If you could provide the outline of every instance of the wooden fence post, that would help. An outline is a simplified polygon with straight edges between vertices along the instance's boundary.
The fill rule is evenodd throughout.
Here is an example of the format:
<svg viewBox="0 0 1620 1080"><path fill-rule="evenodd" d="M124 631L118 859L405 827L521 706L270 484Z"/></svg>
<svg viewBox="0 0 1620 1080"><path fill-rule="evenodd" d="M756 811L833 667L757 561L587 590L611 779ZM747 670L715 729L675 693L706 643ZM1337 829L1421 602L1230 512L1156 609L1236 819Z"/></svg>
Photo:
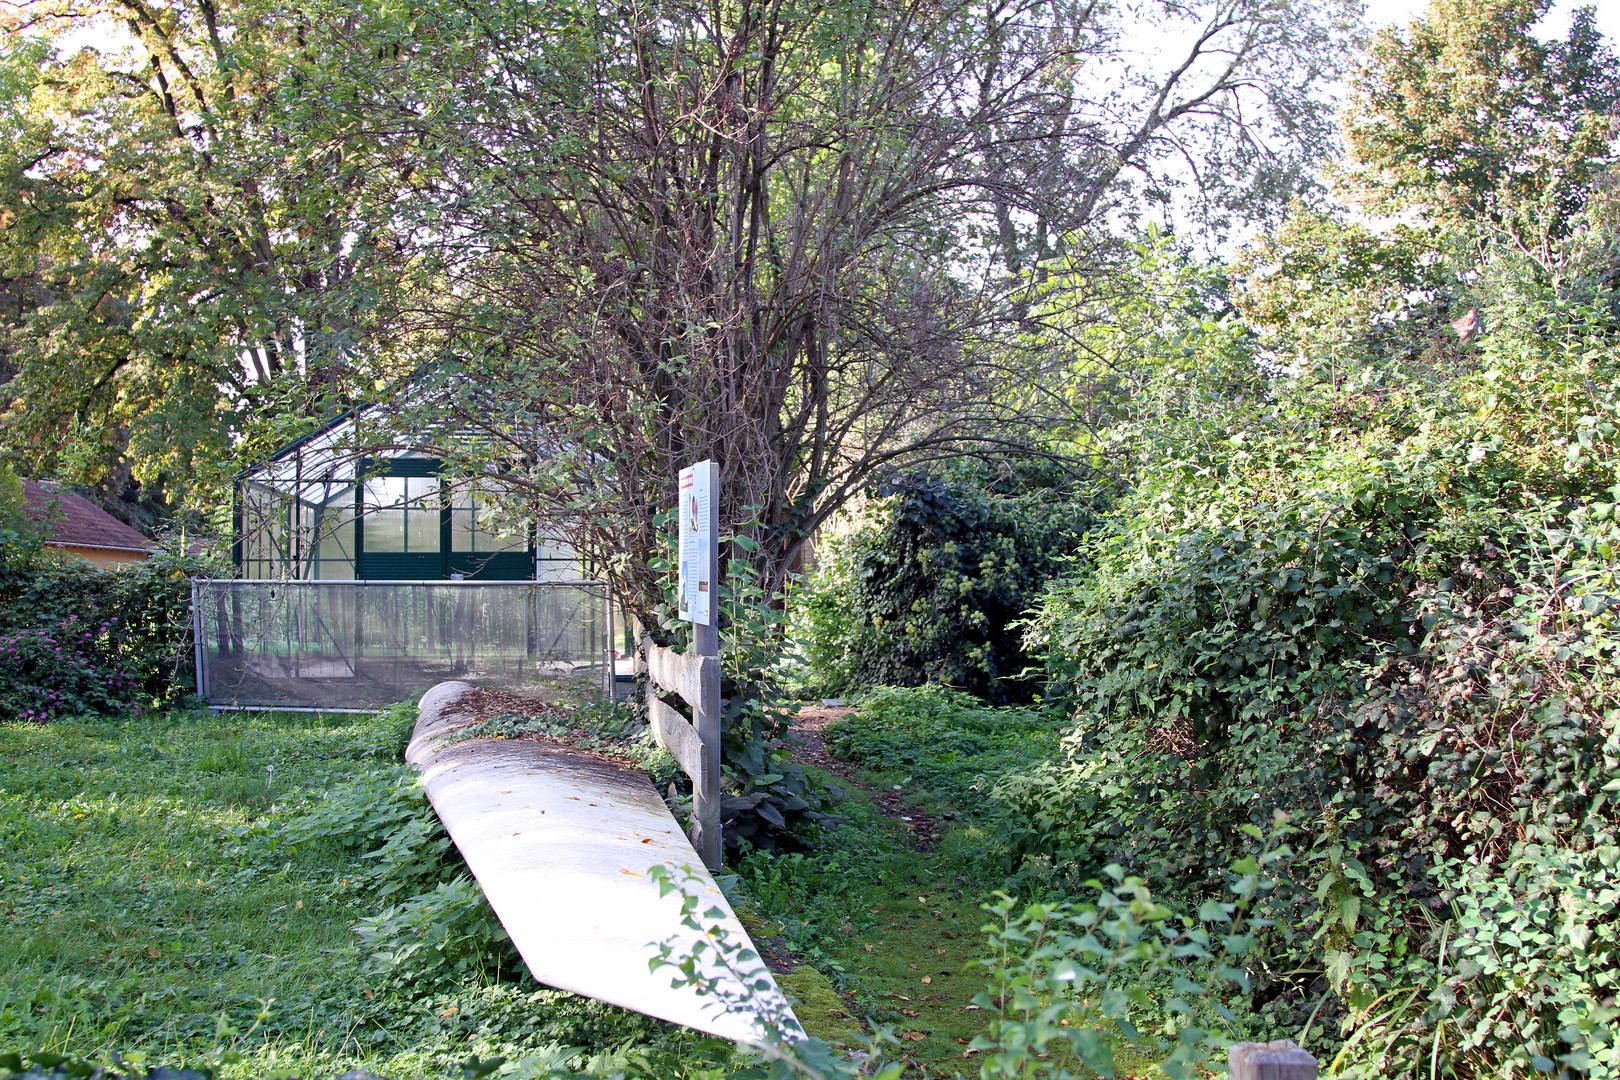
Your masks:
<svg viewBox="0 0 1620 1080"><path fill-rule="evenodd" d="M701 704L694 709L694 722L702 748L700 775L694 784L694 809L698 834L698 851L708 869L717 870L722 866L723 853L721 815L721 762L722 730L720 696L720 667L717 626L698 625L696 629L696 655L701 658Z"/></svg>
<svg viewBox="0 0 1620 1080"><path fill-rule="evenodd" d="M643 635L640 651L647 671L646 708L655 740L670 752L692 780L694 795L692 842L709 869L719 869L723 852L720 819L720 726L719 705L720 675L718 656L680 653L659 646ZM690 722L661 698L662 692L677 693L690 705L694 722Z"/></svg>
<svg viewBox="0 0 1620 1080"><path fill-rule="evenodd" d="M1249 1042L1234 1044L1229 1050L1229 1080L1317 1080L1319 1069L1317 1059L1291 1040L1280 1040L1267 1043Z"/></svg>
<svg viewBox="0 0 1620 1080"><path fill-rule="evenodd" d="M708 869L719 870L723 853L721 815L721 745L723 728L720 697L719 606L718 465L707 460L681 471L678 507L680 563L678 617L692 623L692 647L685 655L657 646L643 635L641 645L648 671L647 710L655 739L673 754L694 783L693 844ZM692 709L691 723L660 699L660 691L679 693Z"/></svg>

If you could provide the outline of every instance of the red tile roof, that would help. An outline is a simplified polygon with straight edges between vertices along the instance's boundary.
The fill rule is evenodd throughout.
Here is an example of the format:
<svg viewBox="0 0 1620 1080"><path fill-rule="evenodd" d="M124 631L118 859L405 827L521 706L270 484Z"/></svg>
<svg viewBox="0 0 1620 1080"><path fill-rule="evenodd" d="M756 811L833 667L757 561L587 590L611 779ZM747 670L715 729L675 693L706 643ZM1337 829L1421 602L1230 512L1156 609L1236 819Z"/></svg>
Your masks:
<svg viewBox="0 0 1620 1080"><path fill-rule="evenodd" d="M25 513L31 520L40 521L54 518L46 544L55 545L121 551L149 552L154 545L150 539L107 513L84 498L48 481L38 482L24 482Z"/></svg>

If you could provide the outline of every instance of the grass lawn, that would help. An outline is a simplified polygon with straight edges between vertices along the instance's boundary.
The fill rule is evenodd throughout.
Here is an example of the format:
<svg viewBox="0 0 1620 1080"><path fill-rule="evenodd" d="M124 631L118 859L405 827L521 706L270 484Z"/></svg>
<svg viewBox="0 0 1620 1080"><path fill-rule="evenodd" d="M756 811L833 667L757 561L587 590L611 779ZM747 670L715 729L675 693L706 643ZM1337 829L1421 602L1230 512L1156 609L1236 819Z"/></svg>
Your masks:
<svg viewBox="0 0 1620 1080"><path fill-rule="evenodd" d="M459 863L399 758L414 712L403 708L379 716L167 713L120 720L0 725L0 1050L51 1051L105 1061L114 1052L135 1063L224 1062L223 1076L328 1076L358 1066L395 1080L446 1076L470 1056L506 1056L505 1077L529 1080L562 1065L593 1075L720 1078L735 1065L730 1046L646 1017L540 986L527 977L476 893L455 892ZM827 828L811 852L744 855L723 881L757 938L778 937L811 967L782 979L812 1034L853 1044L853 1031L888 1026L898 1035L912 1076L978 1075L967 1045L989 1018L972 1000L985 986L982 904L1006 879L976 823L984 778L1047 752L1051 726L1028 714L941 715L935 701L879 705L830 743L855 766L840 824ZM940 846L926 853L872 795L898 786L911 804L949 827ZM1146 1063L1123 1049L1120 1065L1138 1074Z"/></svg>
<svg viewBox="0 0 1620 1080"><path fill-rule="evenodd" d="M628 1044L657 1048L674 1062L712 1058L718 1050L661 1022L536 985L499 950L470 966L407 986L379 972L353 926L387 904L377 863L363 857L377 843L349 843L342 830L344 792L387 792L401 780L400 756L409 716L169 713L124 720L0 725L0 1050L44 1050L104 1059L112 1052L154 1063L203 1060L233 1048L245 1058L225 1073L327 1075L358 1064L396 1080L434 1076L471 1055L529 1056L531 1073L545 1062Z"/></svg>

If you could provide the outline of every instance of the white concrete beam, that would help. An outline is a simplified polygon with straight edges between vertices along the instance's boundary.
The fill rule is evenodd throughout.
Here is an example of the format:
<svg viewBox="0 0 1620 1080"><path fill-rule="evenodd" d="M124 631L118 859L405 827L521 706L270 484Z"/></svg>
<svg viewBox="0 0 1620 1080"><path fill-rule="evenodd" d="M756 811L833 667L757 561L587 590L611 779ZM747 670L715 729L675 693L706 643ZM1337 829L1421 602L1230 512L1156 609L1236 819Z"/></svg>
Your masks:
<svg viewBox="0 0 1620 1080"><path fill-rule="evenodd" d="M677 896L663 897L648 870L661 864L678 873L689 866L701 897L698 914L719 907L722 925L748 949L758 952L671 813L644 773L556 742L493 739L449 740L455 729L470 722L455 716L451 705L473 687L463 682L446 682L425 693L406 758L422 772L429 799L534 977L540 982L734 1040L755 1044L763 1041L758 1012L723 1011L713 997L699 996L692 987L671 988L672 969L649 970L660 942L677 938L678 955L697 943L698 934L683 926ZM794 1030L798 1027L775 981L761 964L748 980L765 988L748 990L730 974L709 963L703 970L722 979L731 993L752 999L765 1012L780 1010Z"/></svg>

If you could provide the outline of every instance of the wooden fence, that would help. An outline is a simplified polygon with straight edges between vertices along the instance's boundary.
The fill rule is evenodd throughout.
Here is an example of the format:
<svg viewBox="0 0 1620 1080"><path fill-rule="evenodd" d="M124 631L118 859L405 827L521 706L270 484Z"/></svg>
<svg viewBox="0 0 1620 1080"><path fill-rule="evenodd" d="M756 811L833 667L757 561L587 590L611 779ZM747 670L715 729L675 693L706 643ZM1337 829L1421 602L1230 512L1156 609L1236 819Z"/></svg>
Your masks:
<svg viewBox="0 0 1620 1080"><path fill-rule="evenodd" d="M643 634L641 651L647 673L646 706L653 734L660 745L669 750L692 781L694 793L692 843L710 870L720 868L723 850L720 817L721 736L720 663L718 656L678 652L657 645ZM662 693L678 694L692 710L691 722L662 698ZM699 635L699 649L708 635Z"/></svg>

